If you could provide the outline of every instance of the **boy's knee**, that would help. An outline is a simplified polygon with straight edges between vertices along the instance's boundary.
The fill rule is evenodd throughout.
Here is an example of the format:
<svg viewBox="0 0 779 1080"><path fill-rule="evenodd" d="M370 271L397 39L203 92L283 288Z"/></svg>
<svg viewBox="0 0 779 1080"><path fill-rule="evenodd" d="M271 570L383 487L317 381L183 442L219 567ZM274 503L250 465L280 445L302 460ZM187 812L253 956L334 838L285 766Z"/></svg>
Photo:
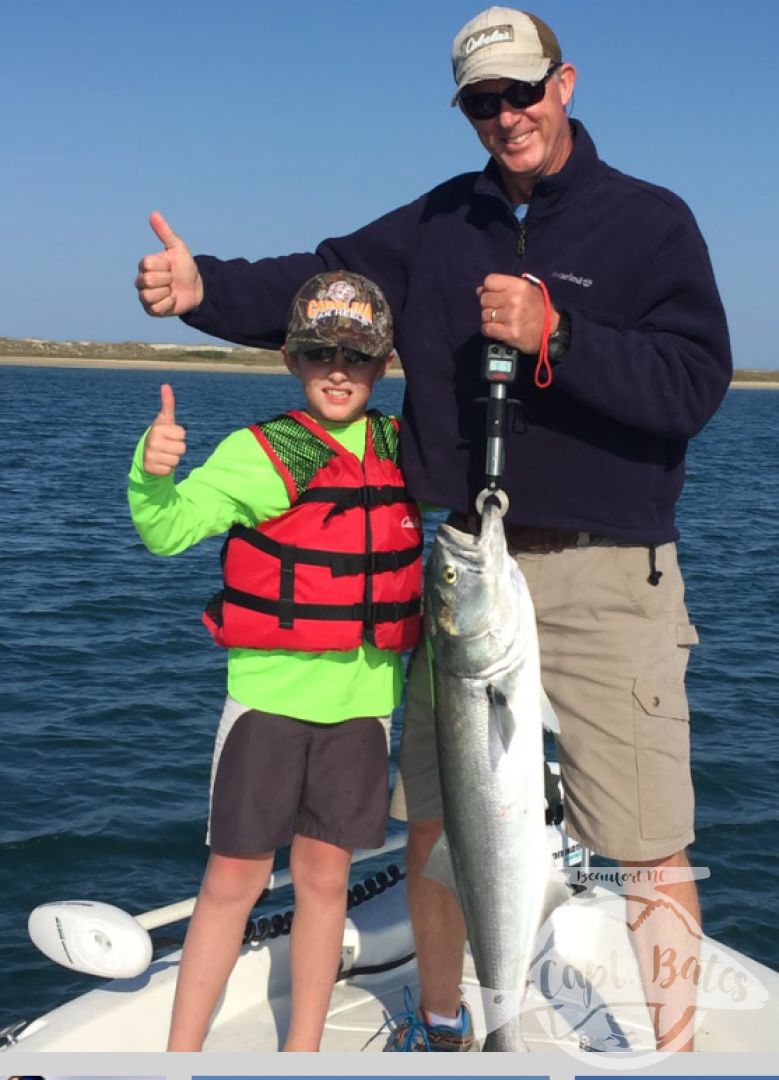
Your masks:
<svg viewBox="0 0 779 1080"><path fill-rule="evenodd" d="M222 903L255 902L264 886L266 874L264 865L253 859L242 859L223 856L211 857L203 880L202 891L213 901Z"/></svg>
<svg viewBox="0 0 779 1080"><path fill-rule="evenodd" d="M290 865L295 893L299 897L303 894L314 897L323 902L340 900L345 897L348 885L350 858L350 852L329 844L322 844L302 837L293 847Z"/></svg>
<svg viewBox="0 0 779 1080"><path fill-rule="evenodd" d="M303 894L314 897L323 902L334 902L345 898L348 885L348 866L341 868L305 864L296 866L293 875L293 883L296 896Z"/></svg>

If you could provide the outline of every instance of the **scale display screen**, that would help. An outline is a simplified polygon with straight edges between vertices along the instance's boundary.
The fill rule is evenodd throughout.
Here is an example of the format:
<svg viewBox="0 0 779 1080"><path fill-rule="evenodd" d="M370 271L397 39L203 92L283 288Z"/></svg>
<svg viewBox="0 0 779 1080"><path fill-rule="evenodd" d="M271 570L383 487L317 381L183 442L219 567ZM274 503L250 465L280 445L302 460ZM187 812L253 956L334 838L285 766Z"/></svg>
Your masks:
<svg viewBox="0 0 779 1080"><path fill-rule="evenodd" d="M482 357L482 378L488 381L500 383L511 382L515 379L517 371L518 355L517 351L511 347L492 342L484 346Z"/></svg>
<svg viewBox="0 0 779 1080"><path fill-rule="evenodd" d="M513 369L513 361L491 358L489 363L490 369L494 373L510 374Z"/></svg>

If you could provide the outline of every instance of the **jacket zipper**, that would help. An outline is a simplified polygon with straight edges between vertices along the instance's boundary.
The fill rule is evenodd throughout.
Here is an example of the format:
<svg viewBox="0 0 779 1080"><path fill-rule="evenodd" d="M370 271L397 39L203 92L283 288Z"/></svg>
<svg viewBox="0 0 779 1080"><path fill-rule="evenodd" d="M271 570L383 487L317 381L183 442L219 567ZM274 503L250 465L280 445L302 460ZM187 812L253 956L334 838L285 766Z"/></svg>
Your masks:
<svg viewBox="0 0 779 1080"><path fill-rule="evenodd" d="M526 225L526 219L521 221L516 222L518 230L516 249L517 254L521 259L524 256L526 247L527 234Z"/></svg>

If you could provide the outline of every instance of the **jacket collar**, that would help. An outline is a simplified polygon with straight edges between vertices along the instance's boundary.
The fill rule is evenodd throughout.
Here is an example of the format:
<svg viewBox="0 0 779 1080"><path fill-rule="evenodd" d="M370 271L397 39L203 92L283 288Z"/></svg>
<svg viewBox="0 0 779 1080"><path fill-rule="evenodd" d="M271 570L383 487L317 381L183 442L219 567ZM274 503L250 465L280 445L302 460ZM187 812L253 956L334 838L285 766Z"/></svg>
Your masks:
<svg viewBox="0 0 779 1080"><path fill-rule="evenodd" d="M559 172L540 178L531 195L530 208L534 218L562 209L581 195L582 187L589 187L597 172L600 164L593 141L580 121L572 120L573 149L563 168ZM499 170L495 161L491 158L482 173L478 175L474 189L475 194L486 195L500 199L506 205L513 206L502 185Z"/></svg>

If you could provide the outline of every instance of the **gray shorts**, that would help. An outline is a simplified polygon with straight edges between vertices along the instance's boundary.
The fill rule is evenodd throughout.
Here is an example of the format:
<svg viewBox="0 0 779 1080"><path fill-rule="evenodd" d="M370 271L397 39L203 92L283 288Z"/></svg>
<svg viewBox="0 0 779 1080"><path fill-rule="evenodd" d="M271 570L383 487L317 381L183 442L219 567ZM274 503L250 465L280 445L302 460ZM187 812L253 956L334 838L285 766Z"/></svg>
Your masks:
<svg viewBox="0 0 779 1080"><path fill-rule="evenodd" d="M698 639L684 605L684 587L673 543L657 547L655 564L662 574L658 586L649 585L649 553L647 547L599 543L542 554L519 552L515 557L527 580L535 604L544 686L561 722L557 750L565 796L566 823L571 835L602 856L622 860L660 860L685 848L693 839L694 800L690 768L689 713L684 683L690 648ZM409 666L405 723L400 752L400 780L390 809L393 816L416 821L440 819L442 811L426 650L420 648Z"/></svg>
<svg viewBox="0 0 779 1080"><path fill-rule="evenodd" d="M261 855L288 844L296 833L348 849L377 847L384 843L388 804L388 731L390 718L360 717L333 724L313 723L250 709L228 698L217 733L212 768L208 842L215 853L239 857Z"/></svg>

